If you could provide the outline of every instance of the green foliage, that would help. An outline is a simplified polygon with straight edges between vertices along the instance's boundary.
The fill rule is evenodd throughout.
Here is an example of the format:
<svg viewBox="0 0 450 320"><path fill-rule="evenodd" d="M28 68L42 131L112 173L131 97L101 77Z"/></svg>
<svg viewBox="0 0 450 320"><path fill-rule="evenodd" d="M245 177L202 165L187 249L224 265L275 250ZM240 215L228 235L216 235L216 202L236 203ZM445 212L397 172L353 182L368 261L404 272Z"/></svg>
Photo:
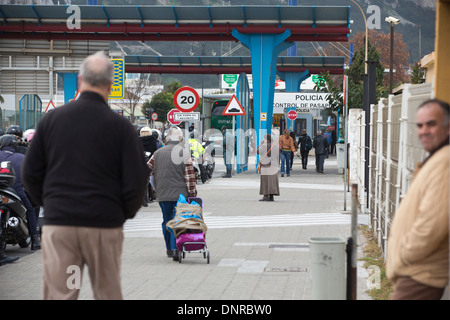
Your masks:
<svg viewBox="0 0 450 320"><path fill-rule="evenodd" d="M363 81L363 75L365 72L365 46L363 46L353 55L352 63L348 69L347 74L355 83L359 83ZM380 55L376 48L377 47L372 46L369 40L368 45L368 61L380 61ZM376 72L377 85L381 86L383 81L384 67L381 63L377 63Z"/></svg>
<svg viewBox="0 0 450 320"><path fill-rule="evenodd" d="M178 89L182 87L182 84L178 81L173 81L166 86L165 91L170 93L175 94L175 93Z"/></svg>
<svg viewBox="0 0 450 320"><path fill-rule="evenodd" d="M412 72L411 77L411 83L414 84L420 84L425 82L425 74L419 62L415 62L411 67Z"/></svg>
<svg viewBox="0 0 450 320"><path fill-rule="evenodd" d="M156 113L158 114L160 121L167 121L167 114L171 109L175 108L173 100L174 93L165 90L157 94L152 97L151 101L147 100L144 103L142 107L142 112L144 115L147 108L153 108Z"/></svg>
<svg viewBox="0 0 450 320"><path fill-rule="evenodd" d="M363 87L363 75L365 71L365 47L363 47L356 52L352 60L352 64L346 72L349 78L348 81L348 108L362 108L364 92ZM343 110L343 84L342 80L337 85L331 75L327 72L322 74L322 78L316 86L315 89L316 91L329 93L326 98L332 110L337 111L342 114ZM379 63L376 68L376 79L377 84L376 89L376 102L382 97L388 97L388 89L382 85L384 67ZM368 46L368 61L379 61L379 54L375 47L371 46L369 41Z"/></svg>

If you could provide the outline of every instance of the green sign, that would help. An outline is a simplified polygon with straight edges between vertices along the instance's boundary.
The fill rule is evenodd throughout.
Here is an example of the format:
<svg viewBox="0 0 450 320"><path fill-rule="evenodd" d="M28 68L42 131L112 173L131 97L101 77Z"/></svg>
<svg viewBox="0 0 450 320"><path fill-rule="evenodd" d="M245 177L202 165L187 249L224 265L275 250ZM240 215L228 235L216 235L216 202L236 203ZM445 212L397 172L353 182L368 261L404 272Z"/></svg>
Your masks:
<svg viewBox="0 0 450 320"><path fill-rule="evenodd" d="M319 84L319 82L324 80L323 77L319 76L321 75L313 74L312 76L312 80L315 84Z"/></svg>
<svg viewBox="0 0 450 320"><path fill-rule="evenodd" d="M232 87L233 84L237 82L238 78L238 75L236 74L224 74L223 77L223 81L230 87Z"/></svg>

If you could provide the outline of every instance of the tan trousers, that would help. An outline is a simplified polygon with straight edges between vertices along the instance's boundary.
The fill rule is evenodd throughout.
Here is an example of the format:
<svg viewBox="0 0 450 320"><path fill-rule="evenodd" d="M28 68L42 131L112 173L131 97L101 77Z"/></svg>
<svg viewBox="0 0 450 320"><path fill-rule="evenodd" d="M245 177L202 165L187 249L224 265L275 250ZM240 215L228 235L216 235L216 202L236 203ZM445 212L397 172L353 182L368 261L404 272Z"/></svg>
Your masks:
<svg viewBox="0 0 450 320"><path fill-rule="evenodd" d="M396 281L394 285L394 291L391 296L390 300L439 300L442 298L445 288L437 288L428 286L420 283L414 280L410 277L399 277Z"/></svg>
<svg viewBox="0 0 450 320"><path fill-rule="evenodd" d="M122 298L121 282L120 278L123 237L122 227L118 228L100 228L45 225L42 232L43 282L43 299L48 300L55 300L78 299L84 265L87 264L92 288L95 299L109 299L118 300Z"/></svg>

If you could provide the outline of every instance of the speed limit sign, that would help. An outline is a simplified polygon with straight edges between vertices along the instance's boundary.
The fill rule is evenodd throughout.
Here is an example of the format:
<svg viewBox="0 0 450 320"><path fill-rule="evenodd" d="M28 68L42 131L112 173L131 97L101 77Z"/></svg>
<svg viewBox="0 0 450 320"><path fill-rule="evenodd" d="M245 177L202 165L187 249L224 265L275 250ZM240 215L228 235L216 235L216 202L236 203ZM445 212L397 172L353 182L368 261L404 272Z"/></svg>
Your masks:
<svg viewBox="0 0 450 320"><path fill-rule="evenodd" d="M189 87L182 87L175 92L174 97L174 103L177 109L181 111L182 112L189 112L193 111L197 108L200 99L198 94L193 88Z"/></svg>

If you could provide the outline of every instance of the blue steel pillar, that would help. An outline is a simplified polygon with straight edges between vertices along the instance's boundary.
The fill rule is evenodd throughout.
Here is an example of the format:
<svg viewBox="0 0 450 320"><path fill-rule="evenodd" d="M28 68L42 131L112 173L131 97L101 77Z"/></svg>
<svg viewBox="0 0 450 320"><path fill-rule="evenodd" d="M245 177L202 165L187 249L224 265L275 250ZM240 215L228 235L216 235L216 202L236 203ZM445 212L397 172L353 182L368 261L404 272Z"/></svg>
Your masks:
<svg viewBox="0 0 450 320"><path fill-rule="evenodd" d="M64 85L64 103L68 103L70 99L73 99L78 89L77 73L60 73L63 79Z"/></svg>
<svg viewBox="0 0 450 320"><path fill-rule="evenodd" d="M252 63L253 100L254 112L254 121L256 137L256 147L262 142L263 135L271 132L272 126L273 106L277 56L293 44L284 41L291 36L290 29L281 34L243 34L234 29L231 34L251 51ZM265 114L265 119L261 120L261 114Z"/></svg>
<svg viewBox="0 0 450 320"><path fill-rule="evenodd" d="M290 47L289 47L287 52L288 56L297 56L297 43L295 42L292 43L294 44ZM297 0L288 0L288 5L291 6L296 6L298 5Z"/></svg>
<svg viewBox="0 0 450 320"><path fill-rule="evenodd" d="M305 80L310 76L309 71L310 70L306 70L303 72L279 72L277 73L281 79L285 81L286 91L287 92L299 92L301 83Z"/></svg>

